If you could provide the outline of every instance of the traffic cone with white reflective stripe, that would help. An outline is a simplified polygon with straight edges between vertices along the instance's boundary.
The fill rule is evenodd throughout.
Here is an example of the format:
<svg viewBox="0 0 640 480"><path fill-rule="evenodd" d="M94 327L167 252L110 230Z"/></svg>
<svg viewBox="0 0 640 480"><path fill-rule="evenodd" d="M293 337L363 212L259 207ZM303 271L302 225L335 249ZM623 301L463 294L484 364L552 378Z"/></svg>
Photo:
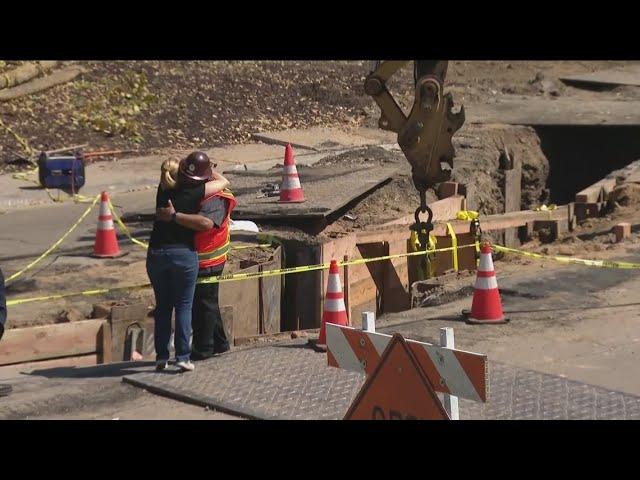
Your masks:
<svg viewBox="0 0 640 480"><path fill-rule="evenodd" d="M103 258L108 258L115 257L120 255L120 251L113 222L112 215L109 206L109 197L107 192L102 192L101 197L99 217L94 247L94 256Z"/></svg>
<svg viewBox="0 0 640 480"><path fill-rule="evenodd" d="M345 326L349 326L349 320L344 301L344 297L339 274L339 269L336 260L331 260L326 294L325 297L323 314L321 322L320 334L315 346L324 351L326 348L326 323L330 323Z"/></svg>
<svg viewBox="0 0 640 480"><path fill-rule="evenodd" d="M466 310L462 312L466 319L467 323L478 324L487 324L506 323L508 320L504 317L500 295L491 254L491 247L488 242L484 242L481 248L480 258L474 290L471 312Z"/></svg>
<svg viewBox="0 0 640 480"><path fill-rule="evenodd" d="M283 178L280 190L280 195L279 202L284 203L299 203L305 201L303 190L301 186L294 159L293 150L290 144L287 144L285 151L285 155L283 171Z"/></svg>

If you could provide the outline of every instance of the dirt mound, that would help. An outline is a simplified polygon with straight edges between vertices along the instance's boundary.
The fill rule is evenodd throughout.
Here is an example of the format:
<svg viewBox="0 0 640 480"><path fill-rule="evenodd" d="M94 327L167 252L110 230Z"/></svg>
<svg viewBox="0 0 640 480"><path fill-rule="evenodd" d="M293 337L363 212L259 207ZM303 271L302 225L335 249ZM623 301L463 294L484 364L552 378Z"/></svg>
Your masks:
<svg viewBox="0 0 640 480"><path fill-rule="evenodd" d="M382 165L386 165L394 163L406 163L407 168L410 168L408 163L403 154L400 150L388 150L384 148L376 146L368 146L363 148L350 151L340 154L327 156L314 164L314 168L333 166L351 166L372 165L376 163Z"/></svg>
<svg viewBox="0 0 640 480"><path fill-rule="evenodd" d="M453 141L456 152L451 180L465 184L467 188L467 207L485 214L504 213L504 197L502 193L504 174L500 169L499 160L501 150L506 147L511 155L520 157L522 164L522 197L521 208L526 209L548 202L549 194L546 184L550 165L541 150L538 136L532 128L501 125L465 125ZM340 165L356 166L376 162L380 165L397 164L398 169L391 182L379 188L351 208L343 217L332 224L326 232L349 232L382 224L414 213L420 202L418 193L412 182L410 166L401 151L389 151L380 147L369 147L328 157L311 168L323 168ZM434 190L428 190L427 201L432 202L438 200Z"/></svg>
<svg viewBox="0 0 640 480"><path fill-rule="evenodd" d="M640 203L640 184L630 183L616 187L611 193L609 199L615 202L622 206L626 207L636 205Z"/></svg>
<svg viewBox="0 0 640 480"><path fill-rule="evenodd" d="M533 128L501 125L471 125L465 125L454 139L454 146L456 150L452 180L467 185L467 194L468 208L485 214L504 213L504 199L501 188L504 183L504 173L500 170L499 159L501 150L506 147L511 155L519 157L522 163L522 195L521 208L526 209L548 202L549 194L546 184L549 171L549 164L540 147L540 140Z"/></svg>

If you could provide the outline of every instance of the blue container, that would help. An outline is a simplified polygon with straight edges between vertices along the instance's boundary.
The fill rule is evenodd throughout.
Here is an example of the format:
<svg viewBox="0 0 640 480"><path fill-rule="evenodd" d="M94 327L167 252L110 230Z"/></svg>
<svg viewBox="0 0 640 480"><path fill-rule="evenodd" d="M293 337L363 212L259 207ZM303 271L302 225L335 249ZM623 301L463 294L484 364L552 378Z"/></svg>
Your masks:
<svg viewBox="0 0 640 480"><path fill-rule="evenodd" d="M77 192L85 183L85 169L82 155L50 157L43 151L38 160L39 180L41 185L46 188L55 188Z"/></svg>

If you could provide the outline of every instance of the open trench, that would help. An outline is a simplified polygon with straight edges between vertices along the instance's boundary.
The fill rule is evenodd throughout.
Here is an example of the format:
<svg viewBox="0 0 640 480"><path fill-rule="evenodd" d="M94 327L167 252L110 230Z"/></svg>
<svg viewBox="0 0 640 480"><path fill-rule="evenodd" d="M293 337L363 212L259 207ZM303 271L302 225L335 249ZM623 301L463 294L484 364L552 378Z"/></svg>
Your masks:
<svg viewBox="0 0 640 480"><path fill-rule="evenodd" d="M636 126L548 126L535 128L536 132L540 139L542 149L549 162L549 175L547 181L551 202L558 204L564 204L573 201L576 193L600 180L613 171L624 167L640 157L640 127Z"/></svg>
<svg viewBox="0 0 640 480"><path fill-rule="evenodd" d="M576 193L600 180L612 172L625 166L640 158L640 127L582 126L558 126L532 127L499 125L501 126L473 126L463 130L456 140L456 156L453 180L466 184L468 208L484 214L503 213L505 200L503 194L504 174L500 167L500 153L505 148L522 159L521 209L529 209L552 203L563 205L574 201ZM285 279L283 314L281 325L283 330L310 327L304 309L300 309L300 296L308 297L310 292L322 291L321 276L310 273ZM316 235L293 242L285 243L286 267L322 262ZM390 184L370 193L368 197L349 205L335 217L338 224L341 216L354 211L360 214L368 204L379 209L381 203L373 200L383 195ZM319 233L330 231L332 226L330 222L318 229ZM383 207L391 209L396 205L382 203ZM374 224L364 228L376 229Z"/></svg>

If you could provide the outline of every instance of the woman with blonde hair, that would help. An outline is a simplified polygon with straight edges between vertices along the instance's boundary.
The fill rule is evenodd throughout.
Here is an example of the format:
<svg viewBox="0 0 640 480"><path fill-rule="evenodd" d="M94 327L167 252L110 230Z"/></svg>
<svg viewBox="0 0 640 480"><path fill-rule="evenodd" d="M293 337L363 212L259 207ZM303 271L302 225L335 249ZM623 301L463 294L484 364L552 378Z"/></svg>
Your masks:
<svg viewBox="0 0 640 480"><path fill-rule="evenodd" d="M165 190L171 190L177 187L179 179L179 169L180 161L174 158L165 160L162 164L160 183L161 187ZM231 184L228 180L216 171L212 170L212 180L207 181L205 184L205 191L204 196L208 197L227 188Z"/></svg>
<svg viewBox="0 0 640 480"><path fill-rule="evenodd" d="M229 183L223 176L214 172L208 156L201 152L194 152L180 162L171 158L162 163L160 183L156 197L156 218L150 240L147 258L147 271L154 290L156 305L154 314L155 328L156 369L160 371L168 367L172 312L175 308L175 328L174 341L177 367L184 372L195 370L191 360L190 336L193 300L199 266L194 243L195 231L204 231L212 228L213 222L206 217L198 214L203 199L227 187Z"/></svg>

